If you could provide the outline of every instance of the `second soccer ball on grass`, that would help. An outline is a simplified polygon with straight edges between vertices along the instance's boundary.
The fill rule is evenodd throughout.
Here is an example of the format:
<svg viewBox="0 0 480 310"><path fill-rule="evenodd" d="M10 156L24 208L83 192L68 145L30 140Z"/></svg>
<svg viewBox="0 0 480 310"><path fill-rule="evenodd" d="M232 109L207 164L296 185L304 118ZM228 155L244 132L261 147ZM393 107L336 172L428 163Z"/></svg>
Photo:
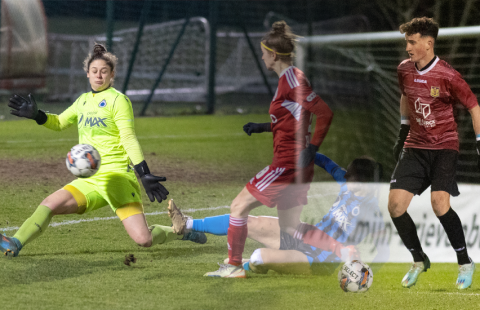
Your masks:
<svg viewBox="0 0 480 310"><path fill-rule="evenodd" d="M373 282L373 274L371 268L366 264L358 260L352 260L354 261L347 262L343 265L338 274L338 278L340 285L341 289L346 292L351 292L358 293L365 292L369 289Z"/></svg>
<svg viewBox="0 0 480 310"><path fill-rule="evenodd" d="M98 151L92 146L88 144L78 144L73 147L67 155L66 160L66 165L70 172L76 176L80 178L87 178L93 176L97 172L99 168L101 163L101 159Z"/></svg>

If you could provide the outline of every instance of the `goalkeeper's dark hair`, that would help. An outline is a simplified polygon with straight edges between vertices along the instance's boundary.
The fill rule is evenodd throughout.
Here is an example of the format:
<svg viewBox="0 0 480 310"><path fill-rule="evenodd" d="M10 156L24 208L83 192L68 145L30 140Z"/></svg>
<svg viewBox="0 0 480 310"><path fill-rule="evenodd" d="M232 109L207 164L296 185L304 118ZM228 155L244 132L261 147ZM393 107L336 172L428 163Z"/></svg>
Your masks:
<svg viewBox="0 0 480 310"><path fill-rule="evenodd" d="M266 45L269 48L277 52L279 59L284 60L291 60L294 56L293 52L296 46L299 36L295 35L285 21L278 21L273 24L271 29L262 39L262 43ZM279 55L278 53L285 54L289 55Z"/></svg>
<svg viewBox="0 0 480 310"><path fill-rule="evenodd" d="M415 34L419 32L422 37L429 36L436 40L438 35L439 28L439 24L432 19L434 18L423 17L418 18L414 18L409 22L400 25L399 29L402 34L406 33L407 37Z"/></svg>
<svg viewBox="0 0 480 310"><path fill-rule="evenodd" d="M109 52L107 50L102 44L96 43L95 44L93 50L93 52L88 54L83 63L84 65L83 69L87 74L91 63L95 60L101 59L105 61L110 68L112 72L114 72L116 67L117 61L118 60L116 56Z"/></svg>
<svg viewBox="0 0 480 310"><path fill-rule="evenodd" d="M383 172L383 168L381 164L377 162L372 158L368 156L362 156L355 159L348 165L346 174L344 176L347 181L354 182L379 182L382 180Z"/></svg>

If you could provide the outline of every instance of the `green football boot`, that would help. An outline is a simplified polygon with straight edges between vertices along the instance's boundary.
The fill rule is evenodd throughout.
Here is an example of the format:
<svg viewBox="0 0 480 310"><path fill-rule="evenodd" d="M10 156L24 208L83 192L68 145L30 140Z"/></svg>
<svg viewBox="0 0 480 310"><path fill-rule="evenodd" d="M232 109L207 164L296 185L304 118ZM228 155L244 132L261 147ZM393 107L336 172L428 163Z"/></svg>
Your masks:
<svg viewBox="0 0 480 310"><path fill-rule="evenodd" d="M409 288L415 285L416 285L419 276L422 272L426 272L430 267L430 261L428 257L423 253L424 258L424 262L414 262L411 267L410 269L404 277L401 283L404 288Z"/></svg>
<svg viewBox="0 0 480 310"><path fill-rule="evenodd" d="M205 233L191 230L191 231L186 232L181 240L185 240L190 241L201 244L205 244L207 241L207 237Z"/></svg>

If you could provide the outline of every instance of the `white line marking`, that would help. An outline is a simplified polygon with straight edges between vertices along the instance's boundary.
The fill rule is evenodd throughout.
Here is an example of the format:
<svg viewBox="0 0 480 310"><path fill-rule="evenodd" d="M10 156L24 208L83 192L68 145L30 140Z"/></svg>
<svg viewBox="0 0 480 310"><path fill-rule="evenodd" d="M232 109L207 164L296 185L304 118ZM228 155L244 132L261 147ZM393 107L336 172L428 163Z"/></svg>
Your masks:
<svg viewBox="0 0 480 310"><path fill-rule="evenodd" d="M199 138L214 138L221 137L240 136L246 134L242 132L237 133L225 134L216 134L194 135L165 135L143 136L137 136L137 139L141 140L162 139L182 139ZM23 144L37 142L44 142L44 140L10 140L5 143L16 144ZM57 139L48 139L47 142L57 142L74 141L78 141L78 138L59 138Z"/></svg>
<svg viewBox="0 0 480 310"><path fill-rule="evenodd" d="M468 296L480 296L480 294L478 293L470 293L450 292L435 292L431 291L433 292L411 292L411 294L426 294L430 295L435 294L455 295Z"/></svg>
<svg viewBox="0 0 480 310"><path fill-rule="evenodd" d="M117 215L110 217L96 217L88 219L72 220L71 221L55 222L50 224L49 227L54 227L68 225L76 224L86 222L102 221L107 220L111 220L118 219ZM205 208L195 209L182 209L183 212L190 213L194 213L200 211L207 211L212 210L227 209L231 206L220 206L218 207ZM21 227L9 227L1 228L0 226L0 231L4 232L9 231L17 230ZM168 211L154 211L156 212L145 213L145 215L157 215L166 214ZM331 195L318 194L316 195L311 195L307 196L308 198L317 197L329 196Z"/></svg>
<svg viewBox="0 0 480 310"><path fill-rule="evenodd" d="M97 217L88 219L72 220L71 221L55 222L50 224L49 227L55 227L67 225L77 224L85 222L103 221L107 220L111 220L118 219L117 215L110 217ZM192 213L200 211L208 211L212 210L227 209L231 206L220 206L218 207L205 208L195 209L182 209L182 212L188 213ZM156 215L167 214L167 211L154 211L156 212L145 213L145 215ZM17 230L21 227L8 227L4 228L0 228L0 231L8 231Z"/></svg>

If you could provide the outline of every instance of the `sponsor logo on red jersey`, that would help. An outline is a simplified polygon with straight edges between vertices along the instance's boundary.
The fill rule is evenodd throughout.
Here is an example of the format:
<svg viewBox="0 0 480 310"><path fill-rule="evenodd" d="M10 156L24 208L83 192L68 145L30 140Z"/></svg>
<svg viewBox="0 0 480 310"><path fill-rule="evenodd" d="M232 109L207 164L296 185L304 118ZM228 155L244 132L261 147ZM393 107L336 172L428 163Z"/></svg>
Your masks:
<svg viewBox="0 0 480 310"><path fill-rule="evenodd" d="M423 115L423 118L427 118L431 113L431 111L430 104L426 104L422 103L421 102L419 97L415 102L415 112Z"/></svg>
<svg viewBox="0 0 480 310"><path fill-rule="evenodd" d="M416 117L415 119L420 126L427 127L435 127L436 123L434 119L432 120L426 120L427 117L431 115L431 109L430 104L426 104L421 102L419 97L415 102L415 112L422 115L423 117L424 118Z"/></svg>

